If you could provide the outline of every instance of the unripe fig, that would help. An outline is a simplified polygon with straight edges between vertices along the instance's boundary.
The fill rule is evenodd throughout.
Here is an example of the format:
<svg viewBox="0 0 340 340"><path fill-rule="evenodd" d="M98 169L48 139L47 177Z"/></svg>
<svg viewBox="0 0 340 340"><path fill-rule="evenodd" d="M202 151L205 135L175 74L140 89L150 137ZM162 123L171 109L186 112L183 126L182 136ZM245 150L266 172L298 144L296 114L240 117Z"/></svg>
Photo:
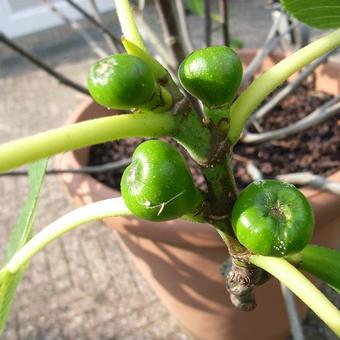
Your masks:
<svg viewBox="0 0 340 340"><path fill-rule="evenodd" d="M263 180L261 181L255 181L242 191L233 208L232 215L232 225L235 233L240 243L256 254L267 256L281 257L301 251L310 241L313 233L314 222L313 211L308 201L300 191L291 184L286 183L276 180Z"/></svg>
<svg viewBox="0 0 340 340"><path fill-rule="evenodd" d="M150 140L139 145L136 149L133 155L132 162L124 171L121 182L121 190L124 201L128 208L137 216L147 220L156 221L160 221L174 219L190 213L195 213L201 201L201 194L195 186L189 169L183 157L175 147L159 140Z"/></svg>
<svg viewBox="0 0 340 340"><path fill-rule="evenodd" d="M242 78L242 64L239 57L231 48L224 46L211 46L211 47L200 49L190 54L180 65L178 73L179 79L184 89L194 96L201 100L203 104L210 108L218 107L231 102L235 96L239 88Z"/></svg>
<svg viewBox="0 0 340 340"><path fill-rule="evenodd" d="M91 95L96 102L108 108L121 109L126 109L139 107L150 101L154 94L156 89L156 82L154 76L149 67L143 60L135 56L127 54L116 54L103 59L93 64L89 72L88 79L88 88Z"/></svg>

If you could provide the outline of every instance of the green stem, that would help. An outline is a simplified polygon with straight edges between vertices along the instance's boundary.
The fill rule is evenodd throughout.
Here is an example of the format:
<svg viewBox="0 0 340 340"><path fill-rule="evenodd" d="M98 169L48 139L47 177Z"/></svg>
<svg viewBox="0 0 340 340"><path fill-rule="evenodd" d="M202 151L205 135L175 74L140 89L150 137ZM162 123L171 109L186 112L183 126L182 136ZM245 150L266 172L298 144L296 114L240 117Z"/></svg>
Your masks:
<svg viewBox="0 0 340 340"><path fill-rule="evenodd" d="M252 255L250 258L250 262L268 272L274 276L290 289L295 294L312 310L334 331L337 336L340 336L340 311L324 296L322 292L315 287L301 272L284 259L280 258L268 257L257 255Z"/></svg>
<svg viewBox="0 0 340 340"><path fill-rule="evenodd" d="M196 112L192 110L188 112L182 113L178 113L177 117L178 119L178 133L175 135L173 135L175 140L183 146L189 154L195 161L199 163L207 161L209 155L210 147L212 140L212 134L210 130L202 123L202 121Z"/></svg>
<svg viewBox="0 0 340 340"><path fill-rule="evenodd" d="M230 256L235 257L242 255L248 256L249 252L245 247L241 245L234 234L230 228L229 229L225 228L225 225L220 226L217 224L213 225L216 231L224 242L228 249ZM246 264L244 261L243 263L244 267Z"/></svg>
<svg viewBox="0 0 340 340"><path fill-rule="evenodd" d="M0 145L0 172L4 172L24 164L60 153L91 145L124 138L135 137L159 137L167 135L172 136L177 130L177 123L175 117L168 113L159 114L149 113L140 113L136 114L129 114L119 115L85 121L34 135Z"/></svg>
<svg viewBox="0 0 340 340"><path fill-rule="evenodd" d="M125 37L122 38L122 43L127 53L138 57L144 61L150 68L155 76L156 80L158 81L162 80L166 77L168 76L168 71L148 52L142 49L132 42L130 41Z"/></svg>
<svg viewBox="0 0 340 340"><path fill-rule="evenodd" d="M233 172L230 156L227 156L223 163L219 164L211 168L201 169L206 179L208 186L208 199L210 206L210 212L216 216L224 216L224 218L219 220L210 221L213 225L227 246L230 254L233 255L243 254L248 251L238 242L231 225L231 216L233 207L238 195L238 191Z"/></svg>
<svg viewBox="0 0 340 340"><path fill-rule="evenodd" d="M141 36L139 32L128 0L115 0L114 2L116 7L119 20L122 31L124 36L140 48L145 51L147 51Z"/></svg>
<svg viewBox="0 0 340 340"><path fill-rule="evenodd" d="M229 222L231 215L231 211L237 197L237 190L234 179L232 171L230 168L230 161L228 156L224 161L211 167L202 168L202 172L207 182L208 188L208 195L210 204L211 214L217 217L225 216ZM230 226L231 234L234 235Z"/></svg>
<svg viewBox="0 0 340 340"><path fill-rule="evenodd" d="M334 287L340 290L340 250L334 249L309 244L299 253L287 257L288 261L299 268L300 270L308 272Z"/></svg>
<svg viewBox="0 0 340 340"><path fill-rule="evenodd" d="M228 137L231 144L235 144L240 137L246 121L259 104L274 90L279 86L293 74L324 54L340 46L340 29L339 29L319 39L294 53L274 66L255 80L238 98L231 107L230 118L230 128Z"/></svg>
<svg viewBox="0 0 340 340"><path fill-rule="evenodd" d="M110 217L124 216L131 215L122 198L118 196L118 198L109 199L93 203L74 210L55 221L49 225L37 234L13 255L13 256L0 272L0 277L6 272L14 274L37 253L48 244L59 237L81 225L92 221Z"/></svg>
<svg viewBox="0 0 340 340"><path fill-rule="evenodd" d="M230 105L229 103L225 105L217 108L209 108L205 106L204 107L204 112L205 116L209 119L216 125L220 123L221 119L227 119L228 115L229 117L230 108L229 110Z"/></svg>

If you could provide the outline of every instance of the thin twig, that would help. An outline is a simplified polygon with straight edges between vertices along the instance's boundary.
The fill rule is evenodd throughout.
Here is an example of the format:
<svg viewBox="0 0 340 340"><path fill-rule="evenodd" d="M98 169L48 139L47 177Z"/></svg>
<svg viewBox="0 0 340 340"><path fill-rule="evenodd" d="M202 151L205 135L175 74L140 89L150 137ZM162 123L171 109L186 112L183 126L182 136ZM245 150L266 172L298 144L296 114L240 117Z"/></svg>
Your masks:
<svg viewBox="0 0 340 340"><path fill-rule="evenodd" d="M167 43L170 47L173 53L178 64L185 58L186 54L181 37L179 28L177 24L176 18L176 14L174 8L174 4L170 1L154 0L156 10L163 29L163 32Z"/></svg>
<svg viewBox="0 0 340 340"><path fill-rule="evenodd" d="M276 176L277 179L294 184L308 186L318 189L325 190L337 195L340 195L340 183L330 180L318 175L313 174L309 172L303 172L299 173L284 174Z"/></svg>
<svg viewBox="0 0 340 340"><path fill-rule="evenodd" d="M263 133L258 134L254 133L245 132L241 139L245 143L251 143L251 144L267 142L272 140L285 138L291 135L307 129L320 123L337 113L340 112L340 102L336 103L339 100L340 96L338 96L333 98L329 101L320 107L315 110L310 114L302 119L286 127L271 131Z"/></svg>
<svg viewBox="0 0 340 340"><path fill-rule="evenodd" d="M294 340L304 340L304 336L303 333L295 303L293 294L292 293L286 286L281 283L281 288L282 294L284 298L285 303L289 319L292 336Z"/></svg>
<svg viewBox="0 0 340 340"><path fill-rule="evenodd" d="M228 7L228 0L219 0L220 16L222 33L223 37L223 41L224 45L229 46L230 46L229 24L229 20L228 15L229 14Z"/></svg>
<svg viewBox="0 0 340 340"><path fill-rule="evenodd" d="M262 133L264 130L261 126L258 121L255 120L251 122L253 126L257 131L257 132ZM247 125L246 126L247 128Z"/></svg>
<svg viewBox="0 0 340 340"><path fill-rule="evenodd" d="M169 50L167 50L162 42L161 42L148 23L144 18L141 12L139 11L138 11L133 12L137 15L135 17L138 27L142 34L146 41L150 40L149 41L153 48L154 48L165 65L169 66L171 70L175 71L176 67L176 61L174 57L171 53L169 55Z"/></svg>
<svg viewBox="0 0 340 340"><path fill-rule="evenodd" d="M269 54L278 44L280 42L281 36L278 38L277 33L278 26L283 14L281 12L280 15L275 17L271 27L266 38L265 42L261 48L260 48L251 62L248 66L243 76L242 86L246 86L252 78L261 65L263 61Z"/></svg>
<svg viewBox="0 0 340 340"><path fill-rule="evenodd" d="M205 46L208 47L211 45L211 18L210 1L208 0L204 0L204 34Z"/></svg>
<svg viewBox="0 0 340 340"><path fill-rule="evenodd" d="M42 61L26 51L13 42L9 39L2 33L0 33L0 41L9 47L14 50L22 56L38 67L42 69L59 81L60 83L68 86L84 94L89 95L88 90L84 87L69 79L60 73L56 71Z"/></svg>
<svg viewBox="0 0 340 340"><path fill-rule="evenodd" d="M51 0L42 0L49 8L52 12L56 14L64 23L68 25L74 30L78 32L89 46L91 47L93 51L99 58L103 58L109 54L103 50L86 32L79 24L76 20L73 20L68 17L63 13L53 4Z"/></svg>
<svg viewBox="0 0 340 340"><path fill-rule="evenodd" d="M185 58L186 54L177 23L173 6L174 4L170 1L154 0L155 7L163 30L163 33L167 42L170 43L170 47L175 57L176 63L175 69L177 69L180 62ZM183 88L183 91L187 97L193 105L193 106L200 116L203 116L203 112L197 99L192 96L187 92Z"/></svg>
<svg viewBox="0 0 340 340"><path fill-rule="evenodd" d="M87 19L93 24L100 29L100 31L108 35L111 39L113 43L114 44L115 44L117 51L118 49L116 43L120 45L118 46L121 46L121 42L119 38L117 37L104 26L99 22L91 15L81 7L78 5L72 0L63 0L65 1L71 6L79 12Z"/></svg>
<svg viewBox="0 0 340 340"><path fill-rule="evenodd" d="M234 159L245 164L247 173L251 178L253 180L261 180L263 179L263 175L261 171L255 164L252 160L248 158L234 153L233 155L233 159Z"/></svg>
<svg viewBox="0 0 340 340"><path fill-rule="evenodd" d="M103 25L102 19L97 5L95 0L88 0L90 3L92 10L93 17L102 25ZM116 46L113 42L109 35L105 32L103 32L103 36L106 43L110 49L113 53L118 53L118 50Z"/></svg>
<svg viewBox="0 0 340 340"><path fill-rule="evenodd" d="M284 23L278 27L278 34L281 35L287 28L289 26L297 23L297 28L295 32L292 30L290 32L289 37L285 37L281 42L281 46L284 51L292 51L292 47L295 45L296 48L302 48L306 46L310 41L310 32L308 27L301 23L298 24L295 19L285 15L284 18ZM278 3L272 5L272 16L279 12L284 11L279 1Z"/></svg>
<svg viewBox="0 0 340 340"><path fill-rule="evenodd" d="M233 158L234 159L240 162L245 163L251 162L251 159L247 158L249 157L242 156L233 152L232 156Z"/></svg>
<svg viewBox="0 0 340 340"><path fill-rule="evenodd" d="M291 93L311 74L320 64L324 63L328 60L329 56L335 52L331 51L314 62L306 67L297 77L281 90L272 98L258 110L256 111L250 119L247 124L248 126L256 120L262 119L264 116L278 104Z"/></svg>
<svg viewBox="0 0 340 340"><path fill-rule="evenodd" d="M254 181L258 180L262 180L263 179L263 175L259 168L256 167L254 163L254 162L251 161L246 163L246 170L248 174Z"/></svg>
<svg viewBox="0 0 340 340"><path fill-rule="evenodd" d="M172 48L172 42L171 44L172 39L167 23L165 19L165 16L161 7L161 2L158 0L154 0L154 4L156 11L161 27L165 43L168 48L168 54L170 51L171 57L169 57L175 61L174 68L175 69L177 69L178 65L178 61L176 56Z"/></svg>
<svg viewBox="0 0 340 340"><path fill-rule="evenodd" d="M128 159L124 159L117 161L108 163L101 165L85 166L78 168L69 168L61 169L55 168L47 170L46 173L48 175L53 175L63 173L83 174L90 173L97 173L116 170L124 168L131 163L131 158L126 158ZM0 174L0 177L9 177L24 176L28 175L28 170L18 170L14 171Z"/></svg>
<svg viewBox="0 0 340 340"><path fill-rule="evenodd" d="M145 7L145 0L138 0L138 9L139 11L143 11Z"/></svg>
<svg viewBox="0 0 340 340"><path fill-rule="evenodd" d="M230 127L228 133L228 139L232 145L236 143L240 136L248 119L251 115L267 96L284 83L288 78L325 54L338 47L340 36L340 28L311 43L302 49L297 51L285 58L255 79L250 86L245 89L232 104L230 108Z"/></svg>
<svg viewBox="0 0 340 340"><path fill-rule="evenodd" d="M183 39L183 43L185 47L186 51L187 54L191 53L194 49L193 43L190 35L188 25L187 18L183 2L183 0L175 0L177 11L179 24L181 31Z"/></svg>

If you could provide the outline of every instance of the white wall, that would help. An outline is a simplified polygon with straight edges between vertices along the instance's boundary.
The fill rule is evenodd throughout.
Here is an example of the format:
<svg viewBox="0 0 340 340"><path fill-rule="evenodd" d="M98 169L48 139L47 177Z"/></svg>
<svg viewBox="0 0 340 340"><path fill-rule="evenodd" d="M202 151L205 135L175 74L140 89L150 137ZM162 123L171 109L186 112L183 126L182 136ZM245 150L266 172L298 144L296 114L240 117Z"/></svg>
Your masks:
<svg viewBox="0 0 340 340"><path fill-rule="evenodd" d="M50 28L57 26L63 23L56 14L50 11L50 9L39 0L31 0L27 1L23 0L0 0L0 31L6 34L8 37L13 38ZM71 7L64 0L55 0L54 5L72 18L82 18L81 14ZM101 12L104 12L113 9L113 0L98 0L97 4ZM88 0L78 0L75 2L91 13L91 9Z"/></svg>

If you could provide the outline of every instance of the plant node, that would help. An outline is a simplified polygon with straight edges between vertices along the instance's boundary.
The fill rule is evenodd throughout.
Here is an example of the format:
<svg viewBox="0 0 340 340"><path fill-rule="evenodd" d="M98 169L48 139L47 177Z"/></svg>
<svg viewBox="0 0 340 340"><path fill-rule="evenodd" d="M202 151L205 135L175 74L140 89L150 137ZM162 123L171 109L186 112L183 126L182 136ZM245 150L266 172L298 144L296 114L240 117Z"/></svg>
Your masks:
<svg viewBox="0 0 340 340"><path fill-rule="evenodd" d="M261 269L253 266L245 265L234 259L233 260L229 259L226 267L223 273L225 278L225 282L226 288L230 295L231 302L238 308L243 311L249 311L253 310L256 306L255 291L255 287L260 285L266 282L270 277L268 273Z"/></svg>

